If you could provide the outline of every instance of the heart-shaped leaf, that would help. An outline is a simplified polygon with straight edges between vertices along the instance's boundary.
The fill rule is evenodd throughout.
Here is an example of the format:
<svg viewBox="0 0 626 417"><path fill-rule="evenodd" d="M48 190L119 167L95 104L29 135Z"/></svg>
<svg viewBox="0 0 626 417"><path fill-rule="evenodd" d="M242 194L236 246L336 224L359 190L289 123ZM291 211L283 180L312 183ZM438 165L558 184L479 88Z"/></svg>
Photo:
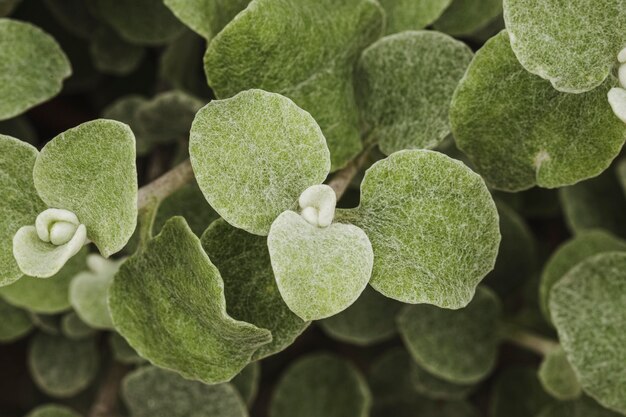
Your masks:
<svg viewBox="0 0 626 417"><path fill-rule="evenodd" d="M245 367L256 350L271 341L270 332L247 323L234 320L226 312L223 282L217 269L212 263L202 248L201 243L181 217L174 217L166 223L160 234L148 242L144 249L131 257L121 266L109 291L109 306L115 327L141 356L158 366L174 370L187 378L199 380L211 384L230 380Z"/></svg>
<svg viewBox="0 0 626 417"><path fill-rule="evenodd" d="M353 67L361 51L381 35L383 24L383 12L377 2L372 0L346 0L339 2L332 0L255 0L210 42L205 58L205 66L208 82L219 98L226 98L246 89L257 88L282 94L292 99L296 104L309 112L318 122L328 141L333 170L339 169L359 153L361 144L357 110L353 89Z"/></svg>
<svg viewBox="0 0 626 417"><path fill-rule="evenodd" d="M29 224L34 224L37 215L46 208L45 204L41 201L34 186L32 172L38 152L33 146L8 136L0 135L0 218L2 218L2 225L0 229L0 287L12 283L24 275L19 268L13 254L13 237L22 226Z"/></svg>
<svg viewBox="0 0 626 417"><path fill-rule="evenodd" d="M584 94L567 94L557 91L545 80L528 72L520 65L511 48L507 32L503 31L489 41L479 50L455 93L450 111L452 130L458 146L469 158L488 183L498 190L515 191L527 189L535 185L552 188L573 184L587 178L596 176L606 169L618 154L626 137L626 126L613 113L605 95L616 81L610 80L591 92ZM546 111L557 107L559 111Z"/></svg>
<svg viewBox="0 0 626 417"><path fill-rule="evenodd" d="M539 371L539 378L545 390L552 396L561 401L571 400L575 399L581 395L582 391L579 381L566 356L564 351L559 348L548 353L542 362Z"/></svg>
<svg viewBox="0 0 626 417"><path fill-rule="evenodd" d="M206 230L201 239L203 247L220 272L223 279L227 310L233 318L251 323L258 327L270 330L272 334L272 342L259 347L251 359L257 360L281 351L291 344L310 324L296 316L287 306L281 296L274 277L266 238L250 234L243 230L232 227L222 219L218 219Z"/></svg>
<svg viewBox="0 0 626 417"><path fill-rule="evenodd" d="M453 0L379 0L384 9L386 17L386 34L396 33L408 30L415 30L422 29L435 21L444 11L450 4Z"/></svg>
<svg viewBox="0 0 626 417"><path fill-rule="evenodd" d="M247 6L251 0L164 0L165 5L184 23L190 28L208 40L210 40L222 30L226 24L232 20L237 14Z"/></svg>
<svg viewBox="0 0 626 417"><path fill-rule="evenodd" d="M28 333L33 327L33 323L27 312L11 305L0 298L0 316L2 319L0 322L0 343L9 343L20 338Z"/></svg>
<svg viewBox="0 0 626 417"><path fill-rule="evenodd" d="M371 276L373 260L372 247L366 234L359 228L353 225L336 223L323 227L313 225L295 212L285 211L272 224L267 240L272 266L280 294L289 308L303 320L317 320L337 314L353 304L365 288Z"/></svg>
<svg viewBox="0 0 626 417"><path fill-rule="evenodd" d="M280 95L259 90L249 90L227 100L213 101L199 111L192 125L189 148L192 166L199 186L211 206L230 224L257 235L267 235L271 224L280 213L294 206L300 194L309 186L323 182L330 168L329 152L322 133L311 115L297 106L289 99Z"/></svg>
<svg viewBox="0 0 626 417"><path fill-rule="evenodd" d="M472 51L464 44L446 35L431 31L409 31L382 38L364 51L359 61L357 77L359 101L361 105L363 117L372 130L370 134L378 140L381 151L388 155L398 150L414 148L433 148L450 133L448 112L454 91L472 58Z"/></svg>
<svg viewBox="0 0 626 417"><path fill-rule="evenodd" d="M386 296L408 303L427 303L446 308L462 308L470 302L478 284L494 265L500 241L497 210L490 194L482 179L463 164L440 153L424 150L400 151L375 164L366 172L361 188L361 203L357 209L338 211L338 221L345 220L362 228L370 239L374 252L374 264L371 282L372 287Z"/></svg>
<svg viewBox="0 0 626 417"><path fill-rule="evenodd" d="M111 120L101 119L84 123L61 134L46 144L39 154L35 163L33 174L36 189L40 197L49 207L68 210L76 215L81 224L85 225L88 239L95 243L103 256L107 257L121 250L134 232L137 215L137 176L135 162L135 144L134 135L127 125ZM33 224L33 220L26 224Z"/></svg>
<svg viewBox="0 0 626 417"><path fill-rule="evenodd" d="M0 18L0 64L0 120L8 119L18 115L35 106L57 95L61 90L63 80L71 75L72 70L68 59L56 41L49 35L40 29L28 23L8 19Z"/></svg>

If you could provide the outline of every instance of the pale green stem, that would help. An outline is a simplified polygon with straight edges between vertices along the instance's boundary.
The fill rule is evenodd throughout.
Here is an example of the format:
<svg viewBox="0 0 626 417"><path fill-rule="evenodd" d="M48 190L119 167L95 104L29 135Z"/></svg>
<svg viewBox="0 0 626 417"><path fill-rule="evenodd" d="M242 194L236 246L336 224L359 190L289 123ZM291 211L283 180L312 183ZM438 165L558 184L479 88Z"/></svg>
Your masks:
<svg viewBox="0 0 626 417"><path fill-rule="evenodd" d="M183 162L164 174L160 177L139 189L138 198L138 209L142 209L146 206L153 200L160 202L191 181L194 177L192 167L189 159Z"/></svg>
<svg viewBox="0 0 626 417"><path fill-rule="evenodd" d="M327 183L334 190L338 200L342 197L345 192L356 175L363 167L367 162L371 151L374 146L373 144L369 144L361 153L344 168L336 172L332 179Z"/></svg>
<svg viewBox="0 0 626 417"><path fill-rule="evenodd" d="M519 328L514 325L505 326L504 333L504 339L509 342L519 347L535 352L541 356L545 356L552 351L559 347L559 343L555 341Z"/></svg>

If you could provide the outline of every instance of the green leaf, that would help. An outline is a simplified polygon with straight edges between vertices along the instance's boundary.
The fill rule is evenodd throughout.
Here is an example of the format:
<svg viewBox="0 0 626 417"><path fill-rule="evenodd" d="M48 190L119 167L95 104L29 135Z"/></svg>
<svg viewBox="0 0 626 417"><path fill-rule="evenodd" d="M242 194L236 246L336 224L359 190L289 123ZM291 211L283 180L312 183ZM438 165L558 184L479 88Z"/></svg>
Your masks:
<svg viewBox="0 0 626 417"><path fill-rule="evenodd" d="M582 398L574 401L560 402L545 407L536 417L619 417L623 415L611 411L598 405L595 401L587 397Z"/></svg>
<svg viewBox="0 0 626 417"><path fill-rule="evenodd" d="M160 234L148 242L144 250L130 257L121 267L109 291L109 306L115 327L140 355L156 365L176 371L186 378L199 380L211 384L230 380L245 367L256 350L261 346L272 341L270 332L247 323L234 320L226 312L223 283L218 270L211 262L203 250L200 241L189 228L183 218L176 217L167 222Z"/></svg>
<svg viewBox="0 0 626 417"><path fill-rule="evenodd" d="M323 320L318 323L327 334L336 340L361 346L367 346L381 342L394 336L397 332L395 322L396 315L402 307L402 304L382 295L368 286L354 303L344 311L332 317Z"/></svg>
<svg viewBox="0 0 626 417"><path fill-rule="evenodd" d="M626 363L626 334L623 330L626 322L626 311L623 307L626 303L626 252L611 252L592 256L576 266L554 285L550 294L550 306L553 322L558 332L561 344L585 392L594 398L603 406L622 413L626 413L626 374L617 371Z"/></svg>
<svg viewBox="0 0 626 417"><path fill-rule="evenodd" d="M250 0L164 0L165 5L184 23L194 31L208 40L210 40L216 35L242 10L247 6Z"/></svg>
<svg viewBox="0 0 626 417"><path fill-rule="evenodd" d="M444 11L450 4L453 0L380 0L379 2L384 8L387 20L386 33L390 34L404 31L421 29L433 23Z"/></svg>
<svg viewBox="0 0 626 417"><path fill-rule="evenodd" d="M98 370L99 356L94 338L76 341L59 336L48 335L44 333L39 333L33 338L28 354L28 365L34 381L39 388L48 395L59 398L69 398L86 389L96 376Z"/></svg>
<svg viewBox="0 0 626 417"><path fill-rule="evenodd" d="M361 56L357 72L358 98L361 105L363 118L370 126L372 130L370 134L377 139L382 152L388 155L398 150L414 148L433 148L450 133L448 112L454 91L471 60L473 53L466 45L444 34L431 31L410 31L384 37L366 49Z"/></svg>
<svg viewBox="0 0 626 417"><path fill-rule="evenodd" d="M45 404L37 407L29 412L26 417L82 417L76 412L70 408L65 406L53 404Z"/></svg>
<svg viewBox="0 0 626 417"><path fill-rule="evenodd" d="M72 306L78 315L85 323L94 328L103 330L114 329L107 302L109 288L123 260L113 261L109 261L98 255L92 254L87 257L87 264L89 267L89 271L84 271L75 276L71 282L69 289L69 298Z"/></svg>
<svg viewBox="0 0 626 417"><path fill-rule="evenodd" d="M409 303L427 303L446 308L462 308L472 300L477 285L494 266L500 239L496 207L482 179L463 164L437 152L422 150L398 152L374 164L366 173L361 188L361 203L357 209L338 212L338 221L344 220L363 228L370 239L374 252L374 267L370 285L385 296Z"/></svg>
<svg viewBox="0 0 626 417"><path fill-rule="evenodd" d="M470 35L486 27L502 13L502 0L453 0L451 4L433 25L435 29L449 34L455 36L465 36Z"/></svg>
<svg viewBox="0 0 626 417"><path fill-rule="evenodd" d="M235 376L231 382L236 389L237 389L249 408L251 406L256 398L258 392L261 374L261 369L260 362L253 362L248 365L236 376Z"/></svg>
<svg viewBox="0 0 626 417"><path fill-rule="evenodd" d="M137 353L128 343L125 339L116 332L111 332L109 338L109 345L113 354L114 359L119 362L125 364L131 365L142 364L146 362L146 360L137 354Z"/></svg>
<svg viewBox="0 0 626 417"><path fill-rule="evenodd" d="M358 227L348 224L334 223L326 227L312 225L300 215L291 211L284 211L272 224L267 240L271 261L279 291L284 301L294 313L305 321L323 319L334 315L344 310L354 303L365 288L371 277L373 258L372 246L366 234Z"/></svg>
<svg viewBox="0 0 626 417"><path fill-rule="evenodd" d="M376 404L371 413L371 417L413 417L417 416L422 417L479 417L479 412L470 404L463 401L443 402L415 396L404 398L398 402L380 405Z"/></svg>
<svg viewBox="0 0 626 417"><path fill-rule="evenodd" d="M55 40L49 35L37 27L27 23L9 19L0 18L0 64L0 120L12 118L53 97L61 91L63 80L71 75L72 71L69 60Z"/></svg>
<svg viewBox="0 0 626 417"><path fill-rule="evenodd" d="M608 170L597 177L559 190L559 195L566 222L570 230L574 233L579 233L591 229L604 229L622 238L626 237L626 200L613 171Z"/></svg>
<svg viewBox="0 0 626 417"><path fill-rule="evenodd" d="M11 304L37 313L48 314L53 314L65 311L70 308L70 301L68 295L70 284L73 278L78 274L85 269L85 264L87 252L86 247L72 258L53 276L45 279L25 276L16 282L6 287L0 288L0 296Z"/></svg>
<svg viewBox="0 0 626 417"><path fill-rule="evenodd" d="M248 415L245 404L236 390L231 384L226 383L214 385L206 385L196 381L189 381L170 371L153 367L143 367L131 373L123 380L122 389L122 396L131 413L132 417L182 417L193 416L230 417L247 417Z"/></svg>
<svg viewBox="0 0 626 417"><path fill-rule="evenodd" d="M89 51L96 69L104 73L120 76L127 75L137 69L145 55L145 49L139 46L129 43L123 39L114 31L105 25L102 25L94 31Z"/></svg>
<svg viewBox="0 0 626 417"><path fill-rule="evenodd" d="M398 317L398 328L404 342L416 363L430 373L449 382L460 384L470 384L484 379L492 370L495 365L499 340L499 323L501 312L500 302L495 293L484 287L478 287L475 297L465 308L458 310L450 310L424 304L406 307Z"/></svg>
<svg viewBox="0 0 626 417"><path fill-rule="evenodd" d="M50 13L66 31L77 37L88 40L94 36L94 30L98 29L103 25L92 15L91 4L93 2L81 0L44 0L43 2ZM49 19L48 13L45 17Z"/></svg>
<svg viewBox="0 0 626 417"><path fill-rule="evenodd" d="M374 360L369 370L368 378L368 382L373 394L375 404L395 403L407 397L416 395L416 391L411 378L410 372L412 360L409 354L404 348L399 347L395 347L388 350Z"/></svg>
<svg viewBox="0 0 626 417"><path fill-rule="evenodd" d="M2 227L0 227L0 287L7 285L19 279L23 274L19 268L13 254L13 238L16 232L23 226L27 224L33 224L38 214L43 211L46 207L37 194L33 181L32 172L38 152L33 146L8 136L0 135L0 218L2 218Z"/></svg>
<svg viewBox="0 0 626 417"><path fill-rule="evenodd" d="M33 327L33 323L27 312L11 305L0 298L0 317L3 317L0 321L0 343L9 343L19 339L29 333Z"/></svg>
<svg viewBox="0 0 626 417"><path fill-rule="evenodd" d="M116 30L122 38L132 43L143 45L160 45L172 41L183 31L184 27L164 4L162 0L135 0L128 2L121 2L114 0L94 0L100 16Z"/></svg>
<svg viewBox="0 0 626 417"><path fill-rule="evenodd" d="M160 57L159 64L159 77L166 83L174 88L203 97L208 96L212 96L203 70L190 72L189 68L199 69L203 68L203 56L206 49L206 40L197 35L190 30L185 30L182 35L168 45Z"/></svg>
<svg viewBox="0 0 626 417"><path fill-rule="evenodd" d="M471 384L458 384L450 382L433 375L418 365L412 360L410 366L411 371L410 373L412 385L417 392L429 398L439 400L461 400L467 397L476 387Z"/></svg>
<svg viewBox="0 0 626 417"><path fill-rule="evenodd" d="M128 125L134 133L136 137L136 151L139 156L145 155L152 149L153 145L148 138L143 137L140 126L137 119L137 109L149 100L139 95L131 94L120 98L108 105L102 112L103 119L110 119L119 121Z"/></svg>
<svg viewBox="0 0 626 417"><path fill-rule="evenodd" d="M254 234L266 236L272 223L280 213L294 206L301 193L309 186L321 183L326 177L330 168L329 152L323 135L314 119L305 111L299 108L289 98L259 90L249 90L227 100L213 101L199 111L192 125L189 148L192 166L199 186L211 206L230 224Z"/></svg>
<svg viewBox="0 0 626 417"><path fill-rule="evenodd" d="M254 235L228 225L222 218L213 223L202 236L202 246L223 277L227 311L233 318L251 323L258 327L270 330L272 334L272 341L258 348L251 359L257 360L281 351L293 343L296 338L310 325L291 312L281 297L273 272L266 238Z"/></svg>
<svg viewBox="0 0 626 417"><path fill-rule="evenodd" d="M542 273L539 290L540 300L540 306L545 318L550 322L552 321L550 316L549 301L550 292L554 285L570 270L584 260L592 256L603 252L616 251L626 251L626 241L617 238L607 232L599 230L584 231L561 245L552 255L545 265Z"/></svg>
<svg viewBox="0 0 626 417"><path fill-rule="evenodd" d="M488 41L478 52L455 93L450 111L452 130L459 148L467 155L487 182L495 188L508 191L520 191L536 185L547 188L556 188L596 176L606 169L619 152L626 136L626 126L613 113L605 95L615 82L612 78L600 87L586 94L567 94L554 90L550 83L528 72L519 64L509 44L509 35L504 31ZM556 108L560 111L545 111Z"/></svg>
<svg viewBox="0 0 626 417"><path fill-rule="evenodd" d="M274 393L270 407L269 416L274 417L290 417L294 416L319 417L368 417L371 400L371 395L365 380L353 365L343 359L327 353L319 353L302 357L292 364L282 376Z"/></svg>
<svg viewBox="0 0 626 417"><path fill-rule="evenodd" d="M626 27L621 14L626 4L623 0L610 0L599 4L591 0L572 0L567 2L567 7L559 0L504 0L504 16L507 28L511 35L511 44L519 61L529 71L550 81L556 89L569 93L579 93L591 90L601 84L609 75L626 40L624 34Z"/></svg>
<svg viewBox="0 0 626 417"><path fill-rule="evenodd" d="M84 322L82 321L76 313L73 311L64 315L61 321L61 326L62 334L66 337L73 340L79 340L87 338L93 336L96 332L96 330L90 327Z"/></svg>
<svg viewBox="0 0 626 417"><path fill-rule="evenodd" d="M133 134L127 125L111 120L101 119L84 123L61 134L45 145L37 158L33 173L35 186L40 197L50 207L68 210L76 214L81 224L86 226L88 239L95 243L103 256L107 257L123 248L135 229L137 213L137 176L135 162L135 142Z"/></svg>
<svg viewBox="0 0 626 417"><path fill-rule="evenodd" d="M560 348L548 353L543 360L539 369L539 378L544 390L557 399L562 401L575 399L581 395L582 389L575 373L568 361L564 351Z"/></svg>
<svg viewBox="0 0 626 417"><path fill-rule="evenodd" d="M493 417L523 417L536 416L545 406L554 402L554 401L543 389L537 377L536 369L516 367L504 369L495 382L491 398L490 412L489 415Z"/></svg>
<svg viewBox="0 0 626 417"><path fill-rule="evenodd" d="M344 0L340 2L332 0L255 0L209 44L205 58L205 66L208 82L219 98L230 97L243 90L257 88L282 94L290 98L316 119L328 141L333 170L339 169L358 154L361 149L358 115L353 89L353 67L361 51L380 36L383 28L383 11L374 0Z"/></svg>
<svg viewBox="0 0 626 417"><path fill-rule="evenodd" d="M197 184L194 182L181 188L160 203L156 215L153 228L155 232L160 231L167 220L175 216L183 216L192 230L197 236L201 236L210 224L219 219L219 215L215 212L207 202ZM218 264L218 268L223 275L224 272ZM247 235L245 232L241 234ZM215 263L216 261L212 258Z"/></svg>

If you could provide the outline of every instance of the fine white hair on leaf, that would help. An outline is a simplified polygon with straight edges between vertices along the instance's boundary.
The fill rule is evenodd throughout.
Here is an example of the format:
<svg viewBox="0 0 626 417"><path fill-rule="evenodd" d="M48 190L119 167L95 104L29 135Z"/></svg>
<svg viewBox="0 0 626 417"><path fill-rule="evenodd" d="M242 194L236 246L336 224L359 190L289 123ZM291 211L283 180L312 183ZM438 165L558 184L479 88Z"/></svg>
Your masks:
<svg viewBox="0 0 626 417"><path fill-rule="evenodd" d="M58 222L66 223L77 227L80 223L77 216L70 210L50 208L40 213L37 217L35 223L37 234L42 241L47 242L51 242L51 230L54 224Z"/></svg>
<svg viewBox="0 0 626 417"><path fill-rule="evenodd" d="M314 185L306 189L301 195L299 199L299 204L302 209L301 215L306 221L315 226L322 227L326 227L330 226L334 218L336 203L336 195L333 189L327 185L322 184L318 185Z"/></svg>

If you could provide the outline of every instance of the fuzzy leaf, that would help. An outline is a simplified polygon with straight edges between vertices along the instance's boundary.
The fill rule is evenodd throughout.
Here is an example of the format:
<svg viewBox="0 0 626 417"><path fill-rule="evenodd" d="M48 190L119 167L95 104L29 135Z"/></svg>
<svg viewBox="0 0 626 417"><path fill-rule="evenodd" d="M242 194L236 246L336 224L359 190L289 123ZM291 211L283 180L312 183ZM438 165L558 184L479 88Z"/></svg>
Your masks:
<svg viewBox="0 0 626 417"><path fill-rule="evenodd" d="M109 291L109 306L115 327L140 355L156 365L174 370L189 379L194 379L212 384L229 380L242 370L258 348L272 340L270 332L247 323L234 320L226 312L223 283L218 270L203 251L200 241L189 228L183 218L175 217L167 222L160 234L147 243L145 248L128 259L121 267Z"/></svg>
<svg viewBox="0 0 626 417"><path fill-rule="evenodd" d="M487 182L495 188L510 191L524 190L536 185L547 188L554 188L574 183L601 174L618 154L626 137L626 126L613 113L606 97L607 92L614 84L615 80L609 80L600 87L586 94L567 94L554 90L550 83L528 72L519 64L509 44L509 35L504 31L487 42L477 54L455 93L450 111L450 119L454 136L459 147L470 159Z"/></svg>
<svg viewBox="0 0 626 417"><path fill-rule="evenodd" d="M398 317L398 328L405 344L417 364L433 375L448 381L460 384L470 384L481 380L490 373L495 364L499 339L499 323L501 311L500 301L492 291L484 287L478 287L475 297L465 308L458 310L449 310L429 305L421 305L407 306Z"/></svg>
<svg viewBox="0 0 626 417"><path fill-rule="evenodd" d="M196 381L189 381L170 371L154 367L143 367L129 374L124 380L122 386L122 396L130 411L132 417L182 417L195 416L228 417L247 417L248 415L245 404L233 386L227 383L215 385L206 385Z"/></svg>
<svg viewBox="0 0 626 417"><path fill-rule="evenodd" d="M343 312L319 322L319 324L328 335L341 342L364 346L375 344L388 339L396 334L395 316L402 307L403 304L382 295L368 286L354 303Z"/></svg>
<svg viewBox="0 0 626 417"><path fill-rule="evenodd" d="M79 340L87 338L93 336L96 332L96 330L90 327L84 322L82 321L76 313L73 311L64 315L61 321L61 330L63 335L68 338L74 340Z"/></svg>
<svg viewBox="0 0 626 417"><path fill-rule="evenodd" d="M360 152L361 146L358 118L352 83L353 67L361 51L381 35L383 24L383 13L376 1L369 0L255 0L238 17L225 27L209 45L205 58L205 66L208 82L219 98L226 98L246 89L257 88L283 94L307 111L316 119L328 141L333 170L339 169Z"/></svg>
<svg viewBox="0 0 626 417"><path fill-rule="evenodd" d="M502 10L502 0L453 0L451 4L434 24L434 28L438 30L454 36L465 36L470 35L484 28L501 14Z"/></svg>
<svg viewBox="0 0 626 417"><path fill-rule="evenodd" d="M467 397L476 387L471 384L458 384L450 382L433 375L418 365L413 361L411 361L410 370L411 381L415 390L419 393L429 398L439 400L461 400Z"/></svg>
<svg viewBox="0 0 626 417"><path fill-rule="evenodd" d="M285 211L272 224L267 242L277 285L283 299L292 311L305 321L327 318L344 310L354 303L365 288L371 276L373 261L372 246L366 234L358 227L348 224L334 223L327 227L319 227L311 224L296 212Z"/></svg>
<svg viewBox="0 0 626 417"><path fill-rule="evenodd" d="M13 305L24 308L35 313L50 314L58 313L70 309L70 301L68 297L68 293L71 281L78 274L85 269L85 263L87 250L83 249L77 255L72 258L53 276L45 279L25 276L18 281L6 287L0 288L0 296Z"/></svg>
<svg viewBox="0 0 626 417"><path fill-rule="evenodd" d="M165 5L184 23L194 31L208 40L210 40L216 35L242 10L247 6L250 0L164 0Z"/></svg>
<svg viewBox="0 0 626 417"><path fill-rule="evenodd" d="M626 322L626 311L623 307L626 303L626 252L609 252L589 258L572 269L552 287L549 304L553 322L558 332L561 344L585 392L597 400L601 405L624 414L626 410L626 374L615 369L621 369L626 361L626 334L623 329Z"/></svg>
<svg viewBox="0 0 626 417"><path fill-rule="evenodd" d="M0 317L3 317L0 321L0 343L9 343L19 339L20 338L30 332L33 327L33 323L27 312L11 305L0 298Z"/></svg>
<svg viewBox="0 0 626 417"><path fill-rule="evenodd" d="M35 106L55 96L61 91L63 80L71 75L72 70L68 59L56 41L49 35L37 27L27 23L10 19L0 18L0 74L0 120L8 119L18 115Z"/></svg>
<svg viewBox="0 0 626 417"><path fill-rule="evenodd" d="M53 404L45 404L37 407L29 412L26 417L82 417L76 412L70 408L65 406Z"/></svg>
<svg viewBox="0 0 626 417"><path fill-rule="evenodd" d="M270 407L269 416L274 417L289 417L293 416L308 417L368 417L371 400L371 395L365 380L352 364L334 355L322 353L309 355L299 359L290 366L281 378L275 391Z"/></svg>
<svg viewBox="0 0 626 417"><path fill-rule="evenodd" d="M551 290L556 283L570 270L584 260L594 255L605 252L614 251L626 251L626 241L617 238L609 233L599 230L589 230L591 231L582 232L573 238L559 246L546 263L542 273L539 290L540 300L540 305L545 318L551 323L549 304L549 298Z"/></svg>
<svg viewBox="0 0 626 417"><path fill-rule="evenodd" d="M190 143L190 154L192 166L199 186L211 206L230 224L254 234L267 235L271 224L280 213L294 206L300 194L309 186L321 183L326 177L330 167L329 152L322 133L312 116L299 108L289 98L259 90L249 90L227 100L213 101L198 112L191 128Z"/></svg>
<svg viewBox="0 0 626 417"><path fill-rule="evenodd" d="M201 237L203 247L223 278L227 310L233 318L251 323L258 327L270 330L272 334L272 341L260 347L251 358L257 360L281 351L291 344L310 325L290 311L281 296L274 277L266 237L253 235L229 225L221 218L212 224Z"/></svg>
<svg viewBox="0 0 626 417"><path fill-rule="evenodd" d="M94 0L100 16L116 30L123 38L132 43L143 45L160 45L173 40L182 33L184 27L164 4L162 0L135 0L128 2L121 2L114 0Z"/></svg>
<svg viewBox="0 0 626 417"><path fill-rule="evenodd" d="M389 34L410 30L415 30L422 29L435 21L444 11L450 4L453 0L380 0L379 2L384 8L387 20L386 29L386 33Z"/></svg>
<svg viewBox="0 0 626 417"><path fill-rule="evenodd" d="M261 366L259 361L253 362L246 366L231 382L234 387L238 390L241 396L249 407L252 405L257 395L259 387L261 374Z"/></svg>
<svg viewBox="0 0 626 417"><path fill-rule="evenodd" d="M382 152L388 155L398 150L420 148L433 148L450 133L448 112L454 91L471 60L473 53L466 45L446 35L431 31L410 31L384 37L366 49L361 56L357 72L358 95L364 119L371 127L371 135L377 139Z"/></svg>
<svg viewBox="0 0 626 417"><path fill-rule="evenodd" d="M574 371L568 361L564 351L560 348L547 354L541 364L538 375L543 388L551 395L557 399L562 401L575 399L581 395L582 391L580 384Z"/></svg>
<svg viewBox="0 0 626 417"><path fill-rule="evenodd" d="M371 283L372 287L386 296L408 303L427 303L446 308L462 308L472 300L477 285L494 266L500 239L496 207L482 179L463 164L437 152L422 150L398 152L374 164L366 173L361 188L361 202L359 208L338 212L338 221L346 220L362 228L370 239L374 252L374 265Z"/></svg>
<svg viewBox="0 0 626 417"><path fill-rule="evenodd" d="M28 354L28 363L31 375L39 388L48 395L60 398L69 398L86 389L96 376L98 370L99 356L94 338L78 341L74 341L60 336L56 336L38 333L32 341Z"/></svg>
<svg viewBox="0 0 626 417"><path fill-rule="evenodd" d="M19 268L13 254L13 238L15 234L23 225L34 224L37 215L46 208L46 207L37 194L33 181L32 172L38 152L33 146L8 136L0 135L0 216L2 223L0 230L0 287L10 284L24 275Z"/></svg>
<svg viewBox="0 0 626 417"><path fill-rule="evenodd" d="M529 71L550 81L555 88L561 91L571 93L579 93L591 90L601 84L609 75L626 40L626 26L622 14L626 4L625 0L609 0L599 3L592 0L568 0L566 8L561 0L504 0L504 16L507 28L511 35L511 44L519 61Z"/></svg>
<svg viewBox="0 0 626 417"><path fill-rule="evenodd" d="M86 226L88 239L95 243L103 256L107 257L123 248L135 229L137 213L137 176L135 162L135 144L134 135L127 125L111 120L101 119L84 123L61 134L45 145L36 160L33 175L36 189L42 200L50 207L68 210L76 214L81 224Z"/></svg>
<svg viewBox="0 0 626 417"><path fill-rule="evenodd" d="M582 398L574 401L560 402L545 407L541 413L537 414L537 417L619 417L624 415L622 414L616 413L600 406L593 400L587 397Z"/></svg>

